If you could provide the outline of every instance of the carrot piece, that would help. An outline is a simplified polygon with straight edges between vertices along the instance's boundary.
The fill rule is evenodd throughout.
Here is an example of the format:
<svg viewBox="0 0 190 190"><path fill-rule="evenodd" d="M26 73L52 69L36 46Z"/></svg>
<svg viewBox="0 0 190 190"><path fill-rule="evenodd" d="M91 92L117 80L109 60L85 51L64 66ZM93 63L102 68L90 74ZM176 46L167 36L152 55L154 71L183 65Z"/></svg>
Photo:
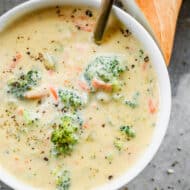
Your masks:
<svg viewBox="0 0 190 190"><path fill-rule="evenodd" d="M145 71L147 69L148 63L149 62L144 62L142 66L143 71Z"/></svg>
<svg viewBox="0 0 190 190"><path fill-rule="evenodd" d="M81 72L82 70L82 68L78 66L74 69L76 69L76 71Z"/></svg>
<svg viewBox="0 0 190 190"><path fill-rule="evenodd" d="M17 161L20 159L16 156L15 159Z"/></svg>
<svg viewBox="0 0 190 190"><path fill-rule="evenodd" d="M21 59L22 57L21 53L18 53L18 51L15 57L17 60Z"/></svg>
<svg viewBox="0 0 190 190"><path fill-rule="evenodd" d="M47 90L43 90L37 91L33 90L35 91L30 91L26 93L25 92L24 98L31 100L40 99L41 99L48 95L49 93L48 94Z"/></svg>
<svg viewBox="0 0 190 190"><path fill-rule="evenodd" d="M92 108L96 109L97 107L97 103L94 102L91 104Z"/></svg>
<svg viewBox="0 0 190 190"><path fill-rule="evenodd" d="M69 80L65 80L64 79L63 84L66 85L70 84L70 81Z"/></svg>
<svg viewBox="0 0 190 190"><path fill-rule="evenodd" d="M10 68L11 70L15 68L17 64L17 62L12 62L10 66Z"/></svg>
<svg viewBox="0 0 190 190"><path fill-rule="evenodd" d="M90 90L87 84L83 81L79 80L79 82L78 83L81 89L87 92L90 92Z"/></svg>
<svg viewBox="0 0 190 190"><path fill-rule="evenodd" d="M18 115L22 116L24 112L24 109L21 107L19 107L17 111Z"/></svg>
<svg viewBox="0 0 190 190"><path fill-rule="evenodd" d="M54 87L50 87L50 91L56 101L58 100L58 96L57 92Z"/></svg>
<svg viewBox="0 0 190 190"><path fill-rule="evenodd" d="M87 20L87 17L83 15L82 14L79 18L82 20Z"/></svg>
<svg viewBox="0 0 190 190"><path fill-rule="evenodd" d="M51 77L55 72L53 70L48 70L48 73Z"/></svg>
<svg viewBox="0 0 190 190"><path fill-rule="evenodd" d="M153 114L156 113L157 109L156 110L156 106L153 102L152 99L149 99L148 103L149 111L152 115Z"/></svg>
<svg viewBox="0 0 190 190"><path fill-rule="evenodd" d="M92 86L96 89L105 90L106 91L110 91L108 92L112 91L112 85L99 80L95 78L95 79L92 80Z"/></svg>
<svg viewBox="0 0 190 190"><path fill-rule="evenodd" d="M86 121L83 125L83 128L88 129L89 127L88 123Z"/></svg>
<svg viewBox="0 0 190 190"><path fill-rule="evenodd" d="M38 93L40 94L28 94L24 95L24 98L27 99L35 100L36 99L41 99L45 96L47 95L43 93Z"/></svg>
<svg viewBox="0 0 190 190"><path fill-rule="evenodd" d="M25 164L29 164L29 160L25 160L24 162Z"/></svg>
<svg viewBox="0 0 190 190"><path fill-rule="evenodd" d="M74 66L71 68L75 71L77 72L75 73L81 73L82 72L82 68L78 66Z"/></svg>
<svg viewBox="0 0 190 190"><path fill-rule="evenodd" d="M86 26L82 25L80 22L76 22L73 24L76 24L74 25L84 31L88 32L92 32L93 28L92 27L93 25L88 26L90 25Z"/></svg>
<svg viewBox="0 0 190 190"><path fill-rule="evenodd" d="M83 26L80 26L81 30L88 32L92 32L92 28L87 27Z"/></svg>
<svg viewBox="0 0 190 190"><path fill-rule="evenodd" d="M17 52L14 58L14 59L11 64L10 67L11 70L15 68L19 61L22 57L21 53L19 53Z"/></svg>

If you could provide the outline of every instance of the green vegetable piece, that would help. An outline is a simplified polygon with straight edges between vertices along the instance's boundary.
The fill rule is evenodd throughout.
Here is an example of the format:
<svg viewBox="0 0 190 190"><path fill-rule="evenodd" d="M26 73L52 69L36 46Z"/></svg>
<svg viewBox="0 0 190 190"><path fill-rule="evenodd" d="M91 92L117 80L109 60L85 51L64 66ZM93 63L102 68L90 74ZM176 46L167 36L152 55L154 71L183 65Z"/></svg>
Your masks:
<svg viewBox="0 0 190 190"><path fill-rule="evenodd" d="M65 105L67 108L71 108L70 107L74 109L75 110L80 108L84 106L85 104L84 98L75 91L73 90L64 89L60 89L58 92L59 96L61 100Z"/></svg>
<svg viewBox="0 0 190 190"><path fill-rule="evenodd" d="M47 70L55 70L56 68L56 62L57 62L54 56L50 55L49 53L45 53L44 56L44 62L43 60L44 65Z"/></svg>
<svg viewBox="0 0 190 190"><path fill-rule="evenodd" d="M59 172L56 179L56 189L59 190L68 190L70 188L71 182L70 172L68 170L64 170L60 172Z"/></svg>
<svg viewBox="0 0 190 190"><path fill-rule="evenodd" d="M94 90L92 84L91 84L93 79L97 78L99 80L109 84L113 85L113 88L117 88L119 84L119 78L120 76L127 68L124 64L122 59L118 56L114 55L104 56L105 55L102 55L95 57L89 64L85 70L84 73L84 77L87 81L93 92Z"/></svg>
<svg viewBox="0 0 190 190"><path fill-rule="evenodd" d="M141 48L139 51L139 57L142 58L142 57L144 53L144 52Z"/></svg>
<svg viewBox="0 0 190 190"><path fill-rule="evenodd" d="M129 137L133 138L137 135L136 134L133 128L129 126L121 126L120 129L120 131L124 133Z"/></svg>
<svg viewBox="0 0 190 190"><path fill-rule="evenodd" d="M28 111L24 110L23 115L24 120L27 125L32 125L35 121L35 119L31 117L30 113Z"/></svg>
<svg viewBox="0 0 190 190"><path fill-rule="evenodd" d="M22 97L23 99L23 94L28 91L32 89L34 86L38 85L39 82L41 78L38 71L34 70L29 71L27 74L22 74L17 78L19 79L11 79L13 80L9 81L8 85L9 89L7 92L12 94L16 97L21 99Z"/></svg>
<svg viewBox="0 0 190 190"><path fill-rule="evenodd" d="M61 120L60 124L55 128L51 136L51 141L54 145L54 154L59 155L64 154L62 155L67 155L71 153L73 150L74 146L78 143L79 135L79 129L81 124L79 119L72 115L66 115L62 117Z"/></svg>
<svg viewBox="0 0 190 190"><path fill-rule="evenodd" d="M126 99L125 104L134 109L135 108L139 105L135 102L133 101L129 101L127 100Z"/></svg>
<svg viewBox="0 0 190 190"><path fill-rule="evenodd" d="M133 97L131 101L127 100L126 99L125 104L134 109L134 108L138 107L138 98L140 94L141 93L137 92L133 95Z"/></svg>
<svg viewBox="0 0 190 190"><path fill-rule="evenodd" d="M64 45L59 41L55 41L53 49L55 52L60 52L60 53L64 51Z"/></svg>
<svg viewBox="0 0 190 190"><path fill-rule="evenodd" d="M123 140L122 142L120 138L116 138L114 141L114 145L117 150L120 151L122 150L124 145Z"/></svg>
<svg viewBox="0 0 190 190"><path fill-rule="evenodd" d="M110 153L106 155L105 158L109 163L110 165L112 163L113 159L113 155L114 154ZM120 145L119 147L120 151L122 148ZM117 143L116 142L116 144L117 144Z"/></svg>

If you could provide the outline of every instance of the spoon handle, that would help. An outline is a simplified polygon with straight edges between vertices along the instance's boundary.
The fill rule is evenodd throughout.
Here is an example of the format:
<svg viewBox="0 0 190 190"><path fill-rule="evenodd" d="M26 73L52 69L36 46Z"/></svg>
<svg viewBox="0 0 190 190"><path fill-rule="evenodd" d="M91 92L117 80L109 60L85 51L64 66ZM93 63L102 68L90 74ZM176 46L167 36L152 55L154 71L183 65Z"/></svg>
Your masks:
<svg viewBox="0 0 190 190"><path fill-rule="evenodd" d="M101 3L100 13L98 18L94 32L94 39L97 44L99 44L101 41L106 27L107 21L108 23L109 16L114 0L102 0Z"/></svg>

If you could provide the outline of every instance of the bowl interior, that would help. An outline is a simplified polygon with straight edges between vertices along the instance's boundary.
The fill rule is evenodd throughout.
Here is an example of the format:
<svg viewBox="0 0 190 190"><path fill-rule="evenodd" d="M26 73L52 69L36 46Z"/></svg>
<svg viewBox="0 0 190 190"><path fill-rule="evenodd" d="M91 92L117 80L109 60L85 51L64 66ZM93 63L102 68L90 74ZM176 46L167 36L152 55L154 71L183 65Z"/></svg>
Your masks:
<svg viewBox="0 0 190 190"><path fill-rule="evenodd" d="M144 46L147 52L149 52L149 56L152 61L153 66L157 74L160 93L160 109L156 125L151 144L145 151L142 156L137 162L129 171L125 173L120 177L98 188L98 190L112 190L117 189L121 187L127 183L139 174L151 160L155 154L159 147L163 139L166 132L170 114L171 104L171 94L170 83L168 74L164 59L158 47L152 38L146 30L132 17L117 7L113 7L113 10L119 19L132 33ZM18 6L6 13L0 17L0 32L9 24L19 17L25 14L33 11L39 9L51 6L62 5L85 5L89 6L98 7L101 1L97 0L90 0L92 1L84 0L32 0ZM0 179L4 182L10 186L15 189L24 190L33 190L35 189L19 181L13 176L9 174L1 168L0 171Z"/></svg>

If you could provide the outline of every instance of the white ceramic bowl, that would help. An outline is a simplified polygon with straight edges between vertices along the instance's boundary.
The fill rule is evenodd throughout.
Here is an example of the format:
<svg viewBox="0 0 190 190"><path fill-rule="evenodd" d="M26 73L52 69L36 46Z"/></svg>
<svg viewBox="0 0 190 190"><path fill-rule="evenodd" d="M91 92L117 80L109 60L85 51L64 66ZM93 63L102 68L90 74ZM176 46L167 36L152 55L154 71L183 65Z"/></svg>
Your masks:
<svg viewBox="0 0 190 190"><path fill-rule="evenodd" d="M143 44L151 59L157 74L160 92L160 110L152 141L150 145L139 160L137 162L129 171L125 173L120 177L115 179L108 183L103 186L99 187L98 190L114 190L119 188L126 184L138 175L145 167L151 160L157 151L163 139L167 129L170 114L171 106L171 94L170 83L168 74L164 59L158 47L152 38L149 34L136 20L126 13L117 7L113 7L113 10L118 18L119 18L124 25L126 25L136 38ZM20 5L9 11L0 17L0 32L5 27L12 22L17 18L27 13L32 11L50 6L69 4L72 5L85 5L97 7L99 6L100 2L99 0L32 0ZM1 168L0 171L0 179L8 185L13 188L19 190L33 190L35 189L19 181L13 176L9 174Z"/></svg>

